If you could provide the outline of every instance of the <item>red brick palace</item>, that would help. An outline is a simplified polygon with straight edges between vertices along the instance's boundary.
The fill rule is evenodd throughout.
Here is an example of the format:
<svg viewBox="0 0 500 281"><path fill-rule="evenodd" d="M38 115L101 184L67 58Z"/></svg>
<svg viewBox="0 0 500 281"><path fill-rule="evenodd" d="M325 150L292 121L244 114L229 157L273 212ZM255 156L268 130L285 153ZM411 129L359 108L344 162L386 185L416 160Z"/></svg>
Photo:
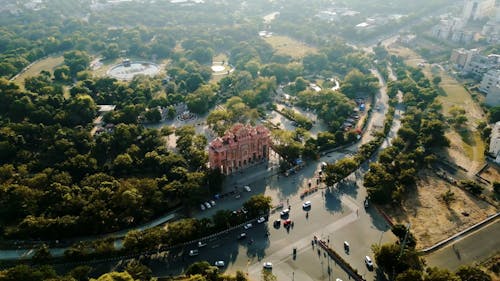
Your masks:
<svg viewBox="0 0 500 281"><path fill-rule="evenodd" d="M264 159L268 159L269 155L269 151L271 143L269 130L265 127L261 125L253 127L251 125L235 124L232 128L227 131L224 136L215 138L209 145L209 162L212 169L220 168L223 174L231 174L251 164Z"/></svg>

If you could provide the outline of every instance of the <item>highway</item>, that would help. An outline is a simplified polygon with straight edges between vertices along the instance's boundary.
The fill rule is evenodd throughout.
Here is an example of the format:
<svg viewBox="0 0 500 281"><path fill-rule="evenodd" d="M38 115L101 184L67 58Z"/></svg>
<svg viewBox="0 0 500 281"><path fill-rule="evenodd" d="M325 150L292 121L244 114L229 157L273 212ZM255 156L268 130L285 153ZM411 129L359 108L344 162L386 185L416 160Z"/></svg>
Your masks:
<svg viewBox="0 0 500 281"><path fill-rule="evenodd" d="M500 220L497 220L465 236L430 254L425 257L428 265L446 268L454 272L460 265L467 264L473 264L476 262L480 262L499 252L500 246L500 239L498 239L498 235L500 232Z"/></svg>

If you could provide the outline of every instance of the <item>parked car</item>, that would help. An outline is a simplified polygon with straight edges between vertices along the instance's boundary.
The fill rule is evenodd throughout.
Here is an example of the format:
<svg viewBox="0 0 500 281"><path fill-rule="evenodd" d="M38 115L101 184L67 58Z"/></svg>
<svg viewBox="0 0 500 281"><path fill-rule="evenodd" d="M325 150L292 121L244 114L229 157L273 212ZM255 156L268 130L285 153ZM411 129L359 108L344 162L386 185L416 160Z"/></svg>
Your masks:
<svg viewBox="0 0 500 281"><path fill-rule="evenodd" d="M311 206L311 201L307 201L305 202L304 202L302 206L304 209L312 207Z"/></svg>
<svg viewBox="0 0 500 281"><path fill-rule="evenodd" d="M336 278L336 281L343 281L339 278Z"/></svg>
<svg viewBox="0 0 500 281"><path fill-rule="evenodd" d="M364 207L367 208L369 207L369 202L367 197L364 201Z"/></svg>
<svg viewBox="0 0 500 281"><path fill-rule="evenodd" d="M225 265L224 261L216 261L214 264L215 266L220 267L224 267Z"/></svg>
<svg viewBox="0 0 500 281"><path fill-rule="evenodd" d="M273 223L274 227L279 227L281 224L281 220L279 219L275 220Z"/></svg>
<svg viewBox="0 0 500 281"><path fill-rule="evenodd" d="M265 217L260 217L257 221L257 223L261 223L265 222L266 218L265 220Z"/></svg>
<svg viewBox="0 0 500 281"><path fill-rule="evenodd" d="M247 192L251 192L251 188L248 186L244 186L244 188Z"/></svg>
<svg viewBox="0 0 500 281"><path fill-rule="evenodd" d="M197 243L197 244L199 248L206 246L207 244L200 241Z"/></svg>
<svg viewBox="0 0 500 281"><path fill-rule="evenodd" d="M211 208L211 207L210 203L206 202L204 203L207 209Z"/></svg>
<svg viewBox="0 0 500 281"><path fill-rule="evenodd" d="M194 250L190 250L189 252L189 256L195 256L199 255L199 251L195 249Z"/></svg>
<svg viewBox="0 0 500 281"><path fill-rule="evenodd" d="M200 209L203 211L206 209L204 205L205 204L200 204Z"/></svg>
<svg viewBox="0 0 500 281"><path fill-rule="evenodd" d="M286 219L288 220L285 220L283 224L285 227L289 227L291 225L292 221L291 219Z"/></svg>
<svg viewBox="0 0 500 281"><path fill-rule="evenodd" d="M246 223L248 224L244 225L244 229L249 229L253 227L252 223Z"/></svg>
<svg viewBox="0 0 500 281"><path fill-rule="evenodd" d="M365 261L366 265L370 270L373 269L373 263L370 257L369 256L365 256Z"/></svg>
<svg viewBox="0 0 500 281"><path fill-rule="evenodd" d="M283 217L288 216L290 211L289 209L284 209L284 210L280 212L280 216Z"/></svg>
<svg viewBox="0 0 500 281"><path fill-rule="evenodd" d="M241 233L238 237L239 240L245 239L246 237L246 233Z"/></svg>
<svg viewBox="0 0 500 281"><path fill-rule="evenodd" d="M273 266L271 262L266 262L263 264L263 268L266 269L272 269L272 265Z"/></svg>
<svg viewBox="0 0 500 281"><path fill-rule="evenodd" d="M217 205L216 204L214 200L211 200L209 203L213 206Z"/></svg>

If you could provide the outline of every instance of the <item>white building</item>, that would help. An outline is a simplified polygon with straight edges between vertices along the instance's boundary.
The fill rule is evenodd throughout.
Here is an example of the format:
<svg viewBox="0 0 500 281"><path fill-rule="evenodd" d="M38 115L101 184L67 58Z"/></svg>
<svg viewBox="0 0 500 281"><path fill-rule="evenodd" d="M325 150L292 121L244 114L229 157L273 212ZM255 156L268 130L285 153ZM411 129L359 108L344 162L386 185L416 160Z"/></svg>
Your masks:
<svg viewBox="0 0 500 281"><path fill-rule="evenodd" d="M489 93L491 89L492 89L497 86L500 82L500 70L495 69L491 70L490 70L484 74L481 83L479 87L479 90L485 93Z"/></svg>
<svg viewBox="0 0 500 281"><path fill-rule="evenodd" d="M466 22L470 20L479 20L483 19L492 15L495 9L495 0L465 0L462 17L462 19Z"/></svg>
<svg viewBox="0 0 500 281"><path fill-rule="evenodd" d="M495 158L495 162L500 163L500 121L494 125L494 126L491 133L490 147L489 152L490 155Z"/></svg>

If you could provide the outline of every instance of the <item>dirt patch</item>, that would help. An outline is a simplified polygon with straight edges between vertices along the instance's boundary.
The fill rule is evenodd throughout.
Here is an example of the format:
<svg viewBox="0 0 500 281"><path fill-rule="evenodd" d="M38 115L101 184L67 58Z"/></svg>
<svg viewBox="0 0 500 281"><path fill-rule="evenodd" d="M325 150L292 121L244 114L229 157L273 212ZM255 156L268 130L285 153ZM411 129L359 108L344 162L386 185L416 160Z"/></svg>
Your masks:
<svg viewBox="0 0 500 281"><path fill-rule="evenodd" d="M487 168L484 169L480 174L481 177L487 180L492 183L496 181L496 182L500 182L500 167L495 165L496 164L488 164Z"/></svg>
<svg viewBox="0 0 500 281"><path fill-rule="evenodd" d="M411 230L417 240L417 248L422 249L430 246L463 230L484 219L490 215L496 213L496 208L485 202L477 199L455 186L451 185L437 177L429 171L420 172L420 179L417 183L417 188L410 191L406 196L407 200L403 203L401 208L384 207L384 211L392 218L393 222L405 224L411 223ZM442 195L450 189L455 199L447 207L442 199Z"/></svg>

